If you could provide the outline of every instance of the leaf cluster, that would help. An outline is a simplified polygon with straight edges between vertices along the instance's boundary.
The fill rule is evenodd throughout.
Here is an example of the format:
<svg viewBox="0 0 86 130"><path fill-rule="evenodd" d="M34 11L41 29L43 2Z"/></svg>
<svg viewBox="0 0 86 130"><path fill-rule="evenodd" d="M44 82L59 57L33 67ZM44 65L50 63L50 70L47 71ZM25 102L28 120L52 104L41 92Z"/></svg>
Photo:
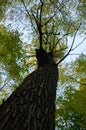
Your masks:
<svg viewBox="0 0 86 130"><path fill-rule="evenodd" d="M68 65L68 64L64 67L60 66L62 67L60 75L60 83L61 85L59 86L61 90L64 89L64 90L63 94L59 95L56 102L57 107L56 112L56 124L57 128L66 129L64 130L68 129L73 130L73 129L78 130L76 129L81 129L85 130L86 126L86 110L85 112L86 106L85 108L86 100L86 77L85 68L86 60L85 55L80 55L75 61Z"/></svg>

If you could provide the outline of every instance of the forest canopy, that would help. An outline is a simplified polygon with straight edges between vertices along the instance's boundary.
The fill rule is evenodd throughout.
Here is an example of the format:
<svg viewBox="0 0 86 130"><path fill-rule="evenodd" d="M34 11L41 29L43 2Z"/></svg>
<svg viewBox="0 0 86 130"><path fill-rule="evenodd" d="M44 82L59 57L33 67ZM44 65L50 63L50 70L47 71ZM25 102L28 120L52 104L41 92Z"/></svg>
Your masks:
<svg viewBox="0 0 86 130"><path fill-rule="evenodd" d="M7 98L16 88L25 77L29 73L30 73L37 68L37 65L35 51L39 47L39 43L42 42L44 49L48 52L53 51L54 58L57 65L59 62L59 83L57 88L56 111L56 128L63 128L66 130L70 128L71 130L75 129L76 130L81 129L86 130L86 114L85 110L86 106L86 69L85 70L86 64L86 54L85 52L78 54L77 58L73 61L65 63L64 61L67 56L71 55L73 51L75 52L78 47L86 44L85 42L86 38L85 33L86 35L86 4L85 0L29 0L31 1L25 0L0 0L0 103L7 99ZM75 40L79 38L78 37L82 39L77 43ZM78 53L76 52L75 56ZM71 43L70 40L68 40L71 39Z"/></svg>

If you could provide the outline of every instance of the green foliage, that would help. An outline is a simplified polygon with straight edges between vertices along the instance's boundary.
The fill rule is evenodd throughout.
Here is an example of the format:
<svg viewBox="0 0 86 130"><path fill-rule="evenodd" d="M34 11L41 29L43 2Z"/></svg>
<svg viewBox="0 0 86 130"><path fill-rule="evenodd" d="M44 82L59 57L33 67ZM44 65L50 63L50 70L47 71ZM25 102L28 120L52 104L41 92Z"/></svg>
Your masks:
<svg viewBox="0 0 86 130"><path fill-rule="evenodd" d="M76 61L77 66L75 67L76 71L82 74L83 71L83 75L86 74L86 68L85 70L86 62L86 55L82 55L84 54L80 55L79 59L78 57Z"/></svg>
<svg viewBox="0 0 86 130"><path fill-rule="evenodd" d="M7 4L5 0L0 0L0 21L1 21L3 17L5 12L6 4Z"/></svg>
<svg viewBox="0 0 86 130"><path fill-rule="evenodd" d="M68 129L72 130L75 129L73 130L81 129L85 130L86 126L86 110L84 109L86 109L85 105L86 107L85 103L86 105L86 95L85 97L86 90L82 91L78 90L73 90L73 92L66 90L67 91L65 99L61 99L59 96L57 103L58 101L59 106L56 111L56 124L58 128L59 128L63 127L65 130Z"/></svg>
<svg viewBox="0 0 86 130"><path fill-rule="evenodd" d="M39 33L39 29L40 27L43 34L42 35L42 41L40 41L44 44L48 44L48 49L49 49L51 45L52 50L54 46L55 49L56 45L62 44L61 43L61 42L65 43L63 39L66 39L68 35L71 36L72 36L79 25L81 22L82 24L80 30L83 30L85 22L83 23L83 19L82 21L81 17L84 18L84 22L85 21L85 17L83 17L82 13L85 9L85 3L86 2L77 0L79 1L72 0L68 1L66 0L62 1L58 0L58 1L43 0L43 6L40 0L36 2L35 0L30 0L32 1L24 1L27 9L27 12L24 7L24 9L26 12L27 13L26 16L27 21L29 20L31 23L32 29L34 33L33 36L38 39L39 39L40 35ZM20 6L17 12L17 13L21 14L22 10L22 5L24 6L22 2L19 0L15 0L17 1L12 1L10 7L9 4L11 2L8 2L8 7L11 13L11 14L9 12L9 16L10 15L16 15L14 10L19 7L18 6L18 5ZM15 18L20 20L21 22L22 20L22 16L21 18L19 14L17 17L12 18L15 19ZM12 20L11 17L10 16L9 21ZM61 47L59 51L62 50ZM66 44L65 44L66 48L67 48ZM61 39L61 40L58 39L62 38ZM11 7L12 5L12 9ZM84 31L83 32L84 34Z"/></svg>
<svg viewBox="0 0 86 130"><path fill-rule="evenodd" d="M13 19L15 22L17 19L22 22L21 23L23 22L22 27L23 28L24 21L20 14L22 14L23 12L26 13L24 6L21 2L21 0L15 0L12 1L8 0L6 3L6 0L0 0L0 20L4 19L4 23L6 19L5 12L8 9L12 12L10 14L8 11L9 18L7 22L9 22L8 27L6 28L0 24L0 79L0 103L2 103L2 100L7 98L9 93L11 93L15 88L26 75L28 71L30 66L32 67L31 69L33 69L34 63L36 66L35 49L35 48L39 48L40 36L38 28L40 28L41 26L43 49L44 47L46 51L50 51L53 50L54 57L56 62L63 57L66 52L67 47L67 43L66 41L68 36L72 36L79 25L81 22L82 24L80 30L81 34L85 34L86 28L85 26L86 22L86 16L85 18L86 10L86 4L85 0L51 0L44 0L44 3L42 9L42 13L40 10L41 8L41 2L33 0L28 1L26 0L25 3L29 13L25 14L26 18L26 20L31 22L32 29L33 31L31 44L27 44L23 43L20 39L21 31L19 35L19 30L13 32L13 28L15 31L15 27L16 23L12 25L11 20ZM86 86L85 88L86 82L86 68L85 70L86 64L86 56L82 55L81 56L74 61L74 62L62 65L59 66L60 70L60 79L59 77L60 86L59 86L61 91L65 91L58 98L56 102L57 109L56 112L56 123L57 127L66 130L68 129L73 130L78 130L80 129L85 130L86 128L86 114L85 110L86 98ZM10 27L11 31L6 30ZM16 11L18 15L17 16L14 10L16 10ZM7 5L8 3L8 8L7 7L6 9ZM41 16L41 21L40 22L40 18ZM14 16L15 14L15 17L11 17ZM28 25L27 28L29 28Z"/></svg>
<svg viewBox="0 0 86 130"><path fill-rule="evenodd" d="M82 129L85 130L86 128L86 74L85 69L86 63L86 59L85 55L79 55L81 56L77 58L76 61L64 67L60 66L62 67L60 75L60 83L62 87L62 85L64 86L59 89L62 89L63 87L64 91L63 94L59 96L58 97L56 103L57 107L56 112L56 124L57 128L60 128L66 130L68 129L73 130L78 130ZM69 73L66 72L70 71L69 72Z"/></svg>
<svg viewBox="0 0 86 130"><path fill-rule="evenodd" d="M26 60L27 56L26 55L24 47L23 49L24 44L21 41L19 37L19 36L18 32L9 32L2 24L0 27L0 95L1 99L6 99L7 95L10 93L12 93L13 89L13 88L18 87L17 86L23 79L25 77L29 70L28 66L30 65L26 64Z"/></svg>
<svg viewBox="0 0 86 130"><path fill-rule="evenodd" d="M16 79L18 80L20 76L20 72L21 68L18 62L20 62L18 61L22 58L23 54L22 48L21 44L22 46L22 42L20 41L19 36L17 32L13 33L7 31L5 27L1 26L0 27L0 62L2 65L3 67L3 64L5 68L4 68L8 73L8 74L11 78Z"/></svg>

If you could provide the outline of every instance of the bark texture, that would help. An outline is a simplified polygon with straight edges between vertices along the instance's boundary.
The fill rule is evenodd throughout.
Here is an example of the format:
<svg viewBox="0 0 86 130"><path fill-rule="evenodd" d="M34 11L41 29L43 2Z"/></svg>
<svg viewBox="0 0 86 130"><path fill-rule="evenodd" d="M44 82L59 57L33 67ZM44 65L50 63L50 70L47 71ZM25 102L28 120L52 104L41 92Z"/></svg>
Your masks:
<svg viewBox="0 0 86 130"><path fill-rule="evenodd" d="M58 70L55 64L45 65L45 62L43 67L38 67L38 69L30 74L31 75L27 76L21 84L12 94L0 107L0 130L55 130L55 104L56 90L58 75ZM43 66L43 63L42 64Z"/></svg>

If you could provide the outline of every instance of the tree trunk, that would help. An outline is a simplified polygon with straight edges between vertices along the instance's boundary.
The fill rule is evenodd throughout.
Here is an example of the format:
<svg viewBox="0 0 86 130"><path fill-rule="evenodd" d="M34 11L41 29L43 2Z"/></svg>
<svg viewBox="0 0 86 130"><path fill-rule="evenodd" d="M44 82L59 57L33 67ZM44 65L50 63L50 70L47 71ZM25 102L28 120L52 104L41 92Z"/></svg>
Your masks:
<svg viewBox="0 0 86 130"><path fill-rule="evenodd" d="M45 65L41 67L38 67L38 69L30 74L31 75L27 76L21 84L12 94L0 107L0 130L55 130L55 103L56 91L58 75L58 70L54 63L49 65Z"/></svg>

